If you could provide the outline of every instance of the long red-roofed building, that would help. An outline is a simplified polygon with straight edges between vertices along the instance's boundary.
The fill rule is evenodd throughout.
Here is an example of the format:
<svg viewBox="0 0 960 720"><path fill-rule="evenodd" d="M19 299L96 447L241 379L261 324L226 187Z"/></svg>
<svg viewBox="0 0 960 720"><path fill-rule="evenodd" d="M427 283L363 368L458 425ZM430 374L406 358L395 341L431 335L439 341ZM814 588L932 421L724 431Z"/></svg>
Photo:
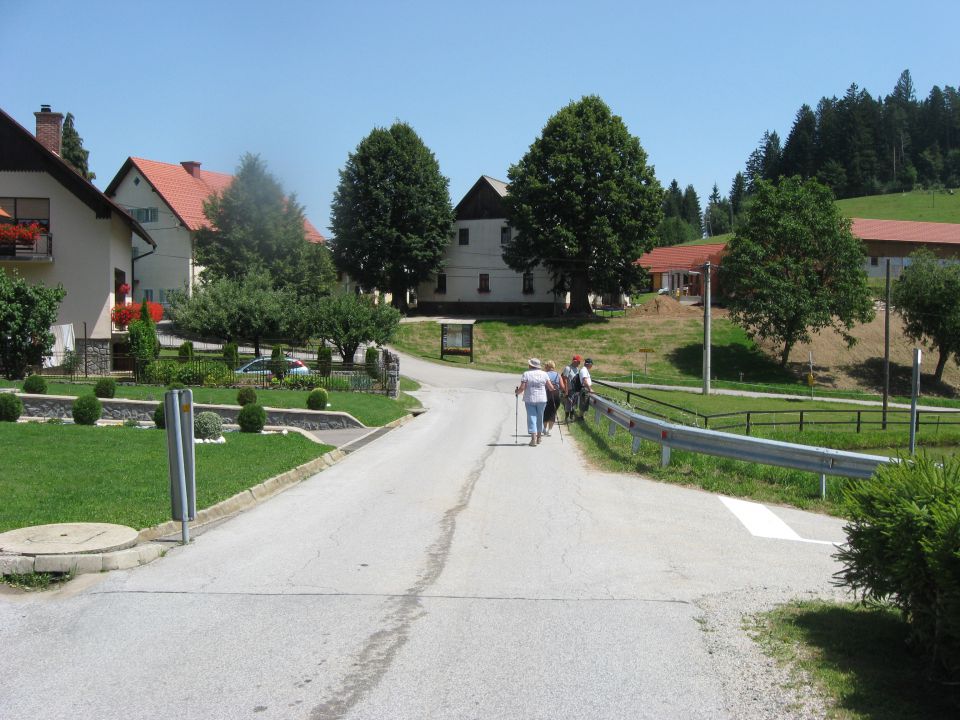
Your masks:
<svg viewBox="0 0 960 720"><path fill-rule="evenodd" d="M104 191L148 229L158 246L153 253L148 246L134 247L134 254L141 257L134 265L133 293L136 301L145 299L166 304L171 291L184 290L191 294L201 268L194 260L194 232L210 226L203 212L203 203L213 194L223 192L233 180L233 175L201 169L201 162L189 161L173 164L130 156ZM323 244L326 238L305 218L304 226L306 241Z"/></svg>

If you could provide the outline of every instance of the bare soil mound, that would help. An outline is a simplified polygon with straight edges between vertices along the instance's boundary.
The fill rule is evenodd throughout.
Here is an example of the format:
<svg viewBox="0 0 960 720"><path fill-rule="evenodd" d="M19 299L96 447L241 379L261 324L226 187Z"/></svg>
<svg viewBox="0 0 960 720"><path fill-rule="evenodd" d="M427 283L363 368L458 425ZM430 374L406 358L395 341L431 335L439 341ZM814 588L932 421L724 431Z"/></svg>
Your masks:
<svg viewBox="0 0 960 720"><path fill-rule="evenodd" d="M682 304L674 298L666 295L658 296L635 308L631 312L631 314L642 315L649 315L661 317L671 317L702 316L703 309L695 306Z"/></svg>

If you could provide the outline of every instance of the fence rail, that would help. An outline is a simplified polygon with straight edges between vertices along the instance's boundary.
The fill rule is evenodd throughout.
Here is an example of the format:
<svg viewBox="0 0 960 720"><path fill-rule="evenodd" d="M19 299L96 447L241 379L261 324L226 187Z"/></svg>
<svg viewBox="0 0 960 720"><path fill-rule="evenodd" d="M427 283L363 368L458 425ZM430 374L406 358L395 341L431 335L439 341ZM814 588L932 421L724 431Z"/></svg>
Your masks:
<svg viewBox="0 0 960 720"><path fill-rule="evenodd" d="M891 458L765 439L675 424L631 412L603 397L591 394L588 402L594 411L594 420L598 425L603 417L609 422L609 435L613 435L618 427L625 429L633 436L632 451L637 452L643 439L661 445L661 466L669 465L671 449L675 449L816 473L821 476L821 495L826 494L826 476L838 476L864 479L871 477L879 466L892 462Z"/></svg>

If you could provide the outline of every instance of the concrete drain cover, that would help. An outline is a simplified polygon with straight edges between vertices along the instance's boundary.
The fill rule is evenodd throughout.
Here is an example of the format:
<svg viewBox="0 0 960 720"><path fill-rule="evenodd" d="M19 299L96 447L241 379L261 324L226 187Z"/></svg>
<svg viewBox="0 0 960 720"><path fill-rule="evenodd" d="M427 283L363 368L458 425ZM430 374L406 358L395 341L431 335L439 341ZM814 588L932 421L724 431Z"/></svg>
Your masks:
<svg viewBox="0 0 960 720"><path fill-rule="evenodd" d="M32 556L112 552L131 547L136 544L138 537L138 530L124 526L104 523L63 523L21 528L0 534L0 552Z"/></svg>

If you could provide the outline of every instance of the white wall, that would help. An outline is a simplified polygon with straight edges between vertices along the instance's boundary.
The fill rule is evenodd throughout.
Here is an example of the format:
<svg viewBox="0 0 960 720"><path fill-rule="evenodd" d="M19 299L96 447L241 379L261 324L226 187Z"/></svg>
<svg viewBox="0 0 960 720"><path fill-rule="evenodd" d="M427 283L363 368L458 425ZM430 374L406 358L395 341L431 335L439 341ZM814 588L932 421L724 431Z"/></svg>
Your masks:
<svg viewBox="0 0 960 720"><path fill-rule="evenodd" d="M135 262L134 274L133 299L138 302L142 300L145 290L151 290L153 302L165 302L166 294L171 290L186 290L192 292L197 270L192 265L192 238L189 230L183 226L170 208L134 167L126 175L119 184L112 199L123 208L158 208L158 218L156 222L146 222L140 223L157 244L156 252ZM136 255L142 255L154 249L135 236L134 249ZM140 178L139 185L134 182L136 177Z"/></svg>
<svg viewBox="0 0 960 720"><path fill-rule="evenodd" d="M0 262L5 271L16 270L26 281L52 287L62 284L67 293L60 307L57 324L73 324L76 338L82 338L86 321L88 338L108 340L111 336L110 311L114 303L114 269L123 270L129 280L131 253L131 230L119 218L97 219L93 211L49 175L38 172L0 172L0 196L50 198L50 230L53 240L53 262L32 261Z"/></svg>

